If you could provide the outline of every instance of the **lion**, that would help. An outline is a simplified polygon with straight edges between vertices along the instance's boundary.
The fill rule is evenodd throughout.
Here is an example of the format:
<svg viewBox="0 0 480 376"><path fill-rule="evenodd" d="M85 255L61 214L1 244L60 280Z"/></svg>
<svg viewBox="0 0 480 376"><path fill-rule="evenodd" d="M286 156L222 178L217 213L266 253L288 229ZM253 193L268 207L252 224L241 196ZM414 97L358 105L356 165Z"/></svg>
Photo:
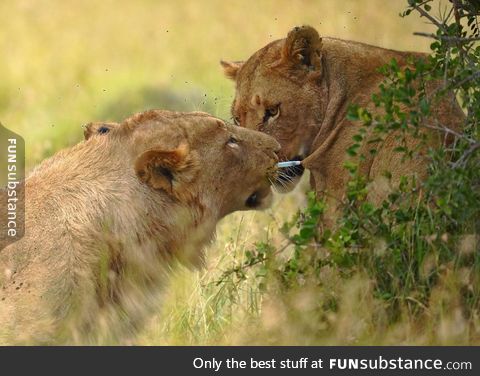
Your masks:
<svg viewBox="0 0 480 376"><path fill-rule="evenodd" d="M271 183L276 173L279 145L273 138L262 133L240 128L202 112L184 113L153 110L132 116L121 123L91 123L85 127L85 141L59 152L36 167L26 180L26 232L23 238L0 251L0 339L6 343L117 343L133 336L148 313L158 302L166 272L176 260L197 265L202 261L202 249L214 236L216 223L229 213L239 210L263 209L269 206L272 198Z"/></svg>
<svg viewBox="0 0 480 376"><path fill-rule="evenodd" d="M302 165L286 170L277 181L279 188L287 193L294 188L306 168L310 170L310 182L317 195L325 199L329 209L325 216L325 226L332 227L338 215L338 209L344 199L349 173L343 167L348 158L346 151L353 143L352 139L359 129L346 115L350 104L356 104L378 115L380 110L375 108L371 99L373 93L378 92L379 85L385 78L377 69L395 59L400 67L406 67L410 57L423 59L428 55L412 52L401 52L334 38L321 38L316 30L309 25L291 29L286 38L269 43L244 62L233 62L221 61L225 75L235 81L235 98L231 107L232 116L236 124L242 127L259 130L274 137L281 145L280 160L303 160ZM374 155L368 152L372 146L364 143L357 154L365 154L365 160L360 163L360 171L371 181L368 199L376 203L380 203L403 176L416 176L420 181L425 178L429 160L424 153L405 161L402 154L394 151L399 144L396 138L398 134L392 133L387 136ZM453 93L449 93L438 102L427 121L434 127L445 126L453 130L460 128L465 116L457 102ZM445 134L425 128L429 146L441 146ZM431 95L441 84L433 81L428 84L427 91ZM407 145L412 148L418 145L419 140L407 137ZM385 177L385 171L390 171L391 179Z"/></svg>

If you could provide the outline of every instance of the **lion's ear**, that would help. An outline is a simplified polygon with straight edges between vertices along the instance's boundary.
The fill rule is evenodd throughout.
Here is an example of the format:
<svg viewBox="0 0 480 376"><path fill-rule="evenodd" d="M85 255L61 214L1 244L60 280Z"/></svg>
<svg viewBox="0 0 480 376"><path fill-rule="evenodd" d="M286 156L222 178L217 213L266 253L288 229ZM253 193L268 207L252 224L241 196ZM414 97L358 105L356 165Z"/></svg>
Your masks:
<svg viewBox="0 0 480 376"><path fill-rule="evenodd" d="M235 81L239 70L244 63L245 62L229 62L221 60L220 63L224 70L224 74L229 78Z"/></svg>
<svg viewBox="0 0 480 376"><path fill-rule="evenodd" d="M83 126L84 128L84 139L87 140L91 137L96 134L103 134L108 133L113 129L119 126L119 124L118 123L110 122L92 122Z"/></svg>
<svg viewBox="0 0 480 376"><path fill-rule="evenodd" d="M315 70L321 68L321 51L322 41L316 29L310 26L302 26L300 27L296 27L288 33L282 52L282 60L287 60L306 68L310 70Z"/></svg>
<svg viewBox="0 0 480 376"><path fill-rule="evenodd" d="M195 177L198 170L195 156L189 149L187 143L181 143L175 150L166 150L161 148L151 149L144 152L138 157L135 163L135 170L136 174L141 181L154 189L164 191L179 198L184 195L182 191Z"/></svg>

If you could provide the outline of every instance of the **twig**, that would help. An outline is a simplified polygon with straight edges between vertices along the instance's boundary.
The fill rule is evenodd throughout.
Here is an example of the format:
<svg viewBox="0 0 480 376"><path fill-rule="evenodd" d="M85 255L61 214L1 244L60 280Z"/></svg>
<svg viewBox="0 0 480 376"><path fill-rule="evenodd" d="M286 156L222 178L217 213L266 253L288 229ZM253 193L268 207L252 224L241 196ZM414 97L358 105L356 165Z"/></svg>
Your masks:
<svg viewBox="0 0 480 376"><path fill-rule="evenodd" d="M480 142L478 142L476 143L471 145L463 154L453 165L453 168L456 168L465 163L468 158L477 150L480 149Z"/></svg>
<svg viewBox="0 0 480 376"><path fill-rule="evenodd" d="M457 137L458 138L467 138L464 135L453 130L452 129L445 126L435 126L427 124L424 124L424 127L434 130L441 131L448 134L451 134Z"/></svg>
<svg viewBox="0 0 480 376"><path fill-rule="evenodd" d="M453 7L455 20L456 23L458 28L458 31L460 31L462 27L461 22L461 18L459 9L461 8L461 5L458 0L452 0ZM464 65L465 61L465 51L461 46L459 42L456 42L458 49L459 47L459 52L462 59L462 62Z"/></svg>
<svg viewBox="0 0 480 376"><path fill-rule="evenodd" d="M445 126L436 126L428 124L427 124L422 125L426 128L443 132L449 134L451 134L460 139L464 139L465 140L471 144L475 144L477 141L472 139Z"/></svg>
<svg viewBox="0 0 480 376"><path fill-rule="evenodd" d="M472 80L474 80L478 78L480 78L480 71L478 71L468 76L451 87L448 89L452 90L452 89L460 87L466 83Z"/></svg>
<svg viewBox="0 0 480 376"><path fill-rule="evenodd" d="M445 32L445 25L438 20L432 16L426 11L419 6L417 5L412 6L423 16L430 20L432 23L443 31Z"/></svg>
<svg viewBox="0 0 480 376"><path fill-rule="evenodd" d="M251 267L267 260L267 255L263 255L263 257L258 259L253 262L247 262L245 261L239 265L238 265L231 269L226 270L220 277L219 279L209 283L217 286L224 282L226 278L233 274ZM288 240L283 246L271 254L272 257L283 252L288 246L293 245Z"/></svg>
<svg viewBox="0 0 480 376"><path fill-rule="evenodd" d="M462 8L461 5L458 0L452 0L454 15L456 23L460 26L461 22L461 16L459 10L460 9Z"/></svg>
<svg viewBox="0 0 480 376"><path fill-rule="evenodd" d="M418 36L426 37L439 40L439 39L448 41L457 42L467 42L480 41L480 37L471 37L467 38L451 36L443 36L445 35L439 36L433 33L415 32L412 34Z"/></svg>

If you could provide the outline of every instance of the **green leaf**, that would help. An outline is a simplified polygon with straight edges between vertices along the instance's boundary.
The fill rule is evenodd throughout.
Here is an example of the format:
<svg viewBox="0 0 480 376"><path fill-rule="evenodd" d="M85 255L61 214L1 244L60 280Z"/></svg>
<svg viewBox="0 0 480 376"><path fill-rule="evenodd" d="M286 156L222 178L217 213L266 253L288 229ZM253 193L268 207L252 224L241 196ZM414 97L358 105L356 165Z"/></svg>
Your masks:
<svg viewBox="0 0 480 376"><path fill-rule="evenodd" d="M429 114L430 110L430 105L425 97L422 97L419 102L419 106L422 114L426 116L427 115Z"/></svg>
<svg viewBox="0 0 480 376"><path fill-rule="evenodd" d="M363 140L363 136L362 136L358 134L357 134L352 137L354 141L359 142L361 142Z"/></svg>
<svg viewBox="0 0 480 376"><path fill-rule="evenodd" d="M360 145L359 144L355 144L351 146L346 150L347 154L353 157L357 155L357 149L358 149Z"/></svg>

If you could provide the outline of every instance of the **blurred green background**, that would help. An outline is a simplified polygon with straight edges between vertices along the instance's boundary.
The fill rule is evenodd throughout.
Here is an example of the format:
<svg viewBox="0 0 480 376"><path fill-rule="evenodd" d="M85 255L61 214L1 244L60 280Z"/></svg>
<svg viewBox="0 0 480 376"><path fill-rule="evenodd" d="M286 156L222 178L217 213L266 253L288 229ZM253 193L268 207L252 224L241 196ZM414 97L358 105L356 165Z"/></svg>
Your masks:
<svg viewBox="0 0 480 376"><path fill-rule="evenodd" d="M413 36L412 31L425 30L424 22L414 16L402 20L398 15L405 5L404 0L252 1L201 1L107 0L103 1L83 0L1 0L0 6L0 121L10 129L20 132L27 141L27 166L37 163L60 148L73 144L82 138L81 124L95 120L119 120L135 112L150 108L166 108L176 110L204 110L227 119L234 84L224 79L218 63L221 58L242 60L270 41L284 37L293 26L304 24L313 25L324 35L357 40L385 47L406 50L425 50L428 46L428 40Z"/></svg>

